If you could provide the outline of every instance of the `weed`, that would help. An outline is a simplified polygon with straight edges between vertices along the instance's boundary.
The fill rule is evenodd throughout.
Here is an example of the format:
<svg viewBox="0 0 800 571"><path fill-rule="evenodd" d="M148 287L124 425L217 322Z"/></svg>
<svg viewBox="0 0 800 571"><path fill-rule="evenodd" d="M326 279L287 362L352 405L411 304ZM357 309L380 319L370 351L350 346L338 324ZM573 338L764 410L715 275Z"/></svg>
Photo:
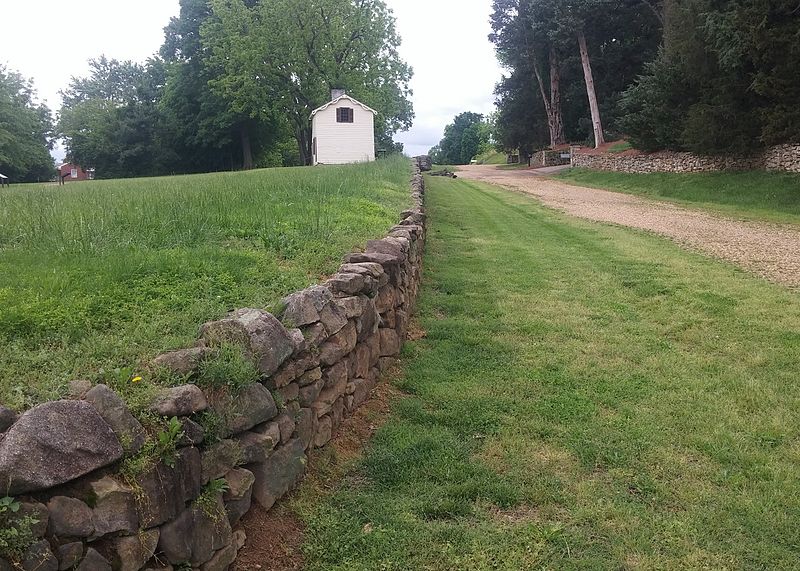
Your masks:
<svg viewBox="0 0 800 571"><path fill-rule="evenodd" d="M27 550L34 542L33 527L40 522L29 515L18 515L22 504L11 497L7 496L0 499L0 558L4 558L13 562L19 562Z"/></svg>
<svg viewBox="0 0 800 571"><path fill-rule="evenodd" d="M177 445L183 435L182 425L178 418L174 417L164 423L162 420L162 429L155 433L155 437L149 435L138 453L124 460L120 469L120 473L129 484L135 485L137 478L152 468L156 463L161 462L171 468L175 468L177 457Z"/></svg>
<svg viewBox="0 0 800 571"><path fill-rule="evenodd" d="M213 389L228 389L231 395L235 396L239 391L257 381L260 375L254 363L246 354L243 348L239 345L228 343L222 343L217 349L216 355L203 361L198 372L198 385Z"/></svg>
<svg viewBox="0 0 800 571"><path fill-rule="evenodd" d="M229 486L226 480L223 478L209 481L194 502L195 507L199 509L215 522L225 516L224 508L221 509L220 502L220 495L229 490Z"/></svg>

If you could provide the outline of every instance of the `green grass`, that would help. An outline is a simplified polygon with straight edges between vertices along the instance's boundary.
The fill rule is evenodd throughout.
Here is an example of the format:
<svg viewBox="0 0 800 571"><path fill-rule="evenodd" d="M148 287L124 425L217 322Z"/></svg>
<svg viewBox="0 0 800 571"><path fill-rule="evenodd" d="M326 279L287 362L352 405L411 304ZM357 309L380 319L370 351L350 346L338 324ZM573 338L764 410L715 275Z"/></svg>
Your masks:
<svg viewBox="0 0 800 571"><path fill-rule="evenodd" d="M628 150L633 149L633 147L630 142L624 141L615 143L608 148L608 152L613 153L621 153Z"/></svg>
<svg viewBox="0 0 800 571"><path fill-rule="evenodd" d="M747 219L760 219L778 222L800 223L800 174L756 171L750 172L728 172L683 174L671 173L633 174L581 169L572 169L556 176L561 180L579 185L612 190L662 200L667 200Z"/></svg>
<svg viewBox="0 0 800 571"><path fill-rule="evenodd" d="M241 306L270 307L284 295L334 272L345 253L382 234L397 221L399 212L409 204L408 187L410 169L407 159L397 158L370 164L339 167L287 169L163 178L72 183L64 187L38 185L16 186L0 195L0 403L19 409L63 395L68 381L81 377L111 382L130 399L147 392L150 378L132 388L127 383L132 374L140 373L149 359L162 351L192 345L200 324Z"/></svg>
<svg viewBox="0 0 800 571"><path fill-rule="evenodd" d="M505 165L507 161L507 155L493 149L476 156L477 164L488 165Z"/></svg>
<svg viewBox="0 0 800 571"><path fill-rule="evenodd" d="M305 550L308 570L441 570L796 569L800 558L800 383L800 301L796 294L724 264L680 249L668 241L632 230L575 220L546 209L527 197L465 180L430 179L428 192L430 228L420 318L428 337L405 347L405 375L399 386L411 395L397 403L360 463L323 499L306 490L294 504L307 522Z"/></svg>

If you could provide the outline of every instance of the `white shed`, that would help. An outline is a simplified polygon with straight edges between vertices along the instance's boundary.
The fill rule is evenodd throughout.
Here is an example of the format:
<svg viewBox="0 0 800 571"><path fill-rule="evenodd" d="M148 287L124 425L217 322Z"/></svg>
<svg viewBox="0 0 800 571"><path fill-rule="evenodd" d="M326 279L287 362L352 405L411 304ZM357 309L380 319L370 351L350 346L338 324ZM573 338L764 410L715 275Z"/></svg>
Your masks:
<svg viewBox="0 0 800 571"><path fill-rule="evenodd" d="M311 113L312 129L312 152L313 164L343 164L375 161L375 151L374 121L377 112L348 95L343 90L333 90L331 101L315 110Z"/></svg>

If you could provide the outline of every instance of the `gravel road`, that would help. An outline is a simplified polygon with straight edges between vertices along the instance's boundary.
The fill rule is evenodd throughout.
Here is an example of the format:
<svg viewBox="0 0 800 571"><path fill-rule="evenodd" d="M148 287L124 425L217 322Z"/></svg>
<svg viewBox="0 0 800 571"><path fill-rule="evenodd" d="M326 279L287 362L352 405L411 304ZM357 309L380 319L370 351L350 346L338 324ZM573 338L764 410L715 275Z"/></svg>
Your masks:
<svg viewBox="0 0 800 571"><path fill-rule="evenodd" d="M548 206L585 219L622 225L649 231L669 238L691 249L697 250L736 264L769 280L795 288L800 288L800 228L790 224L776 224L764 222L745 221L661 202L649 200L627 194L568 185L525 170L513 171L498 170L495 166L461 166L458 173L460 177L496 184L535 196Z"/></svg>

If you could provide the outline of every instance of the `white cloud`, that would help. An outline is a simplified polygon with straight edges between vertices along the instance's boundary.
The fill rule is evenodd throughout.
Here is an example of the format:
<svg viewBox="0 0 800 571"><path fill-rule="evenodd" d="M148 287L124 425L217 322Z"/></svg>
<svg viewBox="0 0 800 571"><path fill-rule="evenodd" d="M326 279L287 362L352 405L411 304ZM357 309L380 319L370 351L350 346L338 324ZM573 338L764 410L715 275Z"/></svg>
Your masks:
<svg viewBox="0 0 800 571"><path fill-rule="evenodd" d="M87 59L104 54L112 59L143 61L158 50L163 40L163 29L172 17L179 13L179 0L139 0L135 2L100 0L72 0L66 8L62 0L14 1L3 7L3 28L0 39L0 62L33 79L42 99L55 111L61 104L58 91L66 87L71 76L83 76L88 72ZM491 0L386 0L398 19L398 30L403 39L401 54L414 68L413 97L416 114L414 128L398 136L410 154L422 154L439 141L445 125L461 111L491 112L493 108L493 88L501 73L488 38Z"/></svg>

